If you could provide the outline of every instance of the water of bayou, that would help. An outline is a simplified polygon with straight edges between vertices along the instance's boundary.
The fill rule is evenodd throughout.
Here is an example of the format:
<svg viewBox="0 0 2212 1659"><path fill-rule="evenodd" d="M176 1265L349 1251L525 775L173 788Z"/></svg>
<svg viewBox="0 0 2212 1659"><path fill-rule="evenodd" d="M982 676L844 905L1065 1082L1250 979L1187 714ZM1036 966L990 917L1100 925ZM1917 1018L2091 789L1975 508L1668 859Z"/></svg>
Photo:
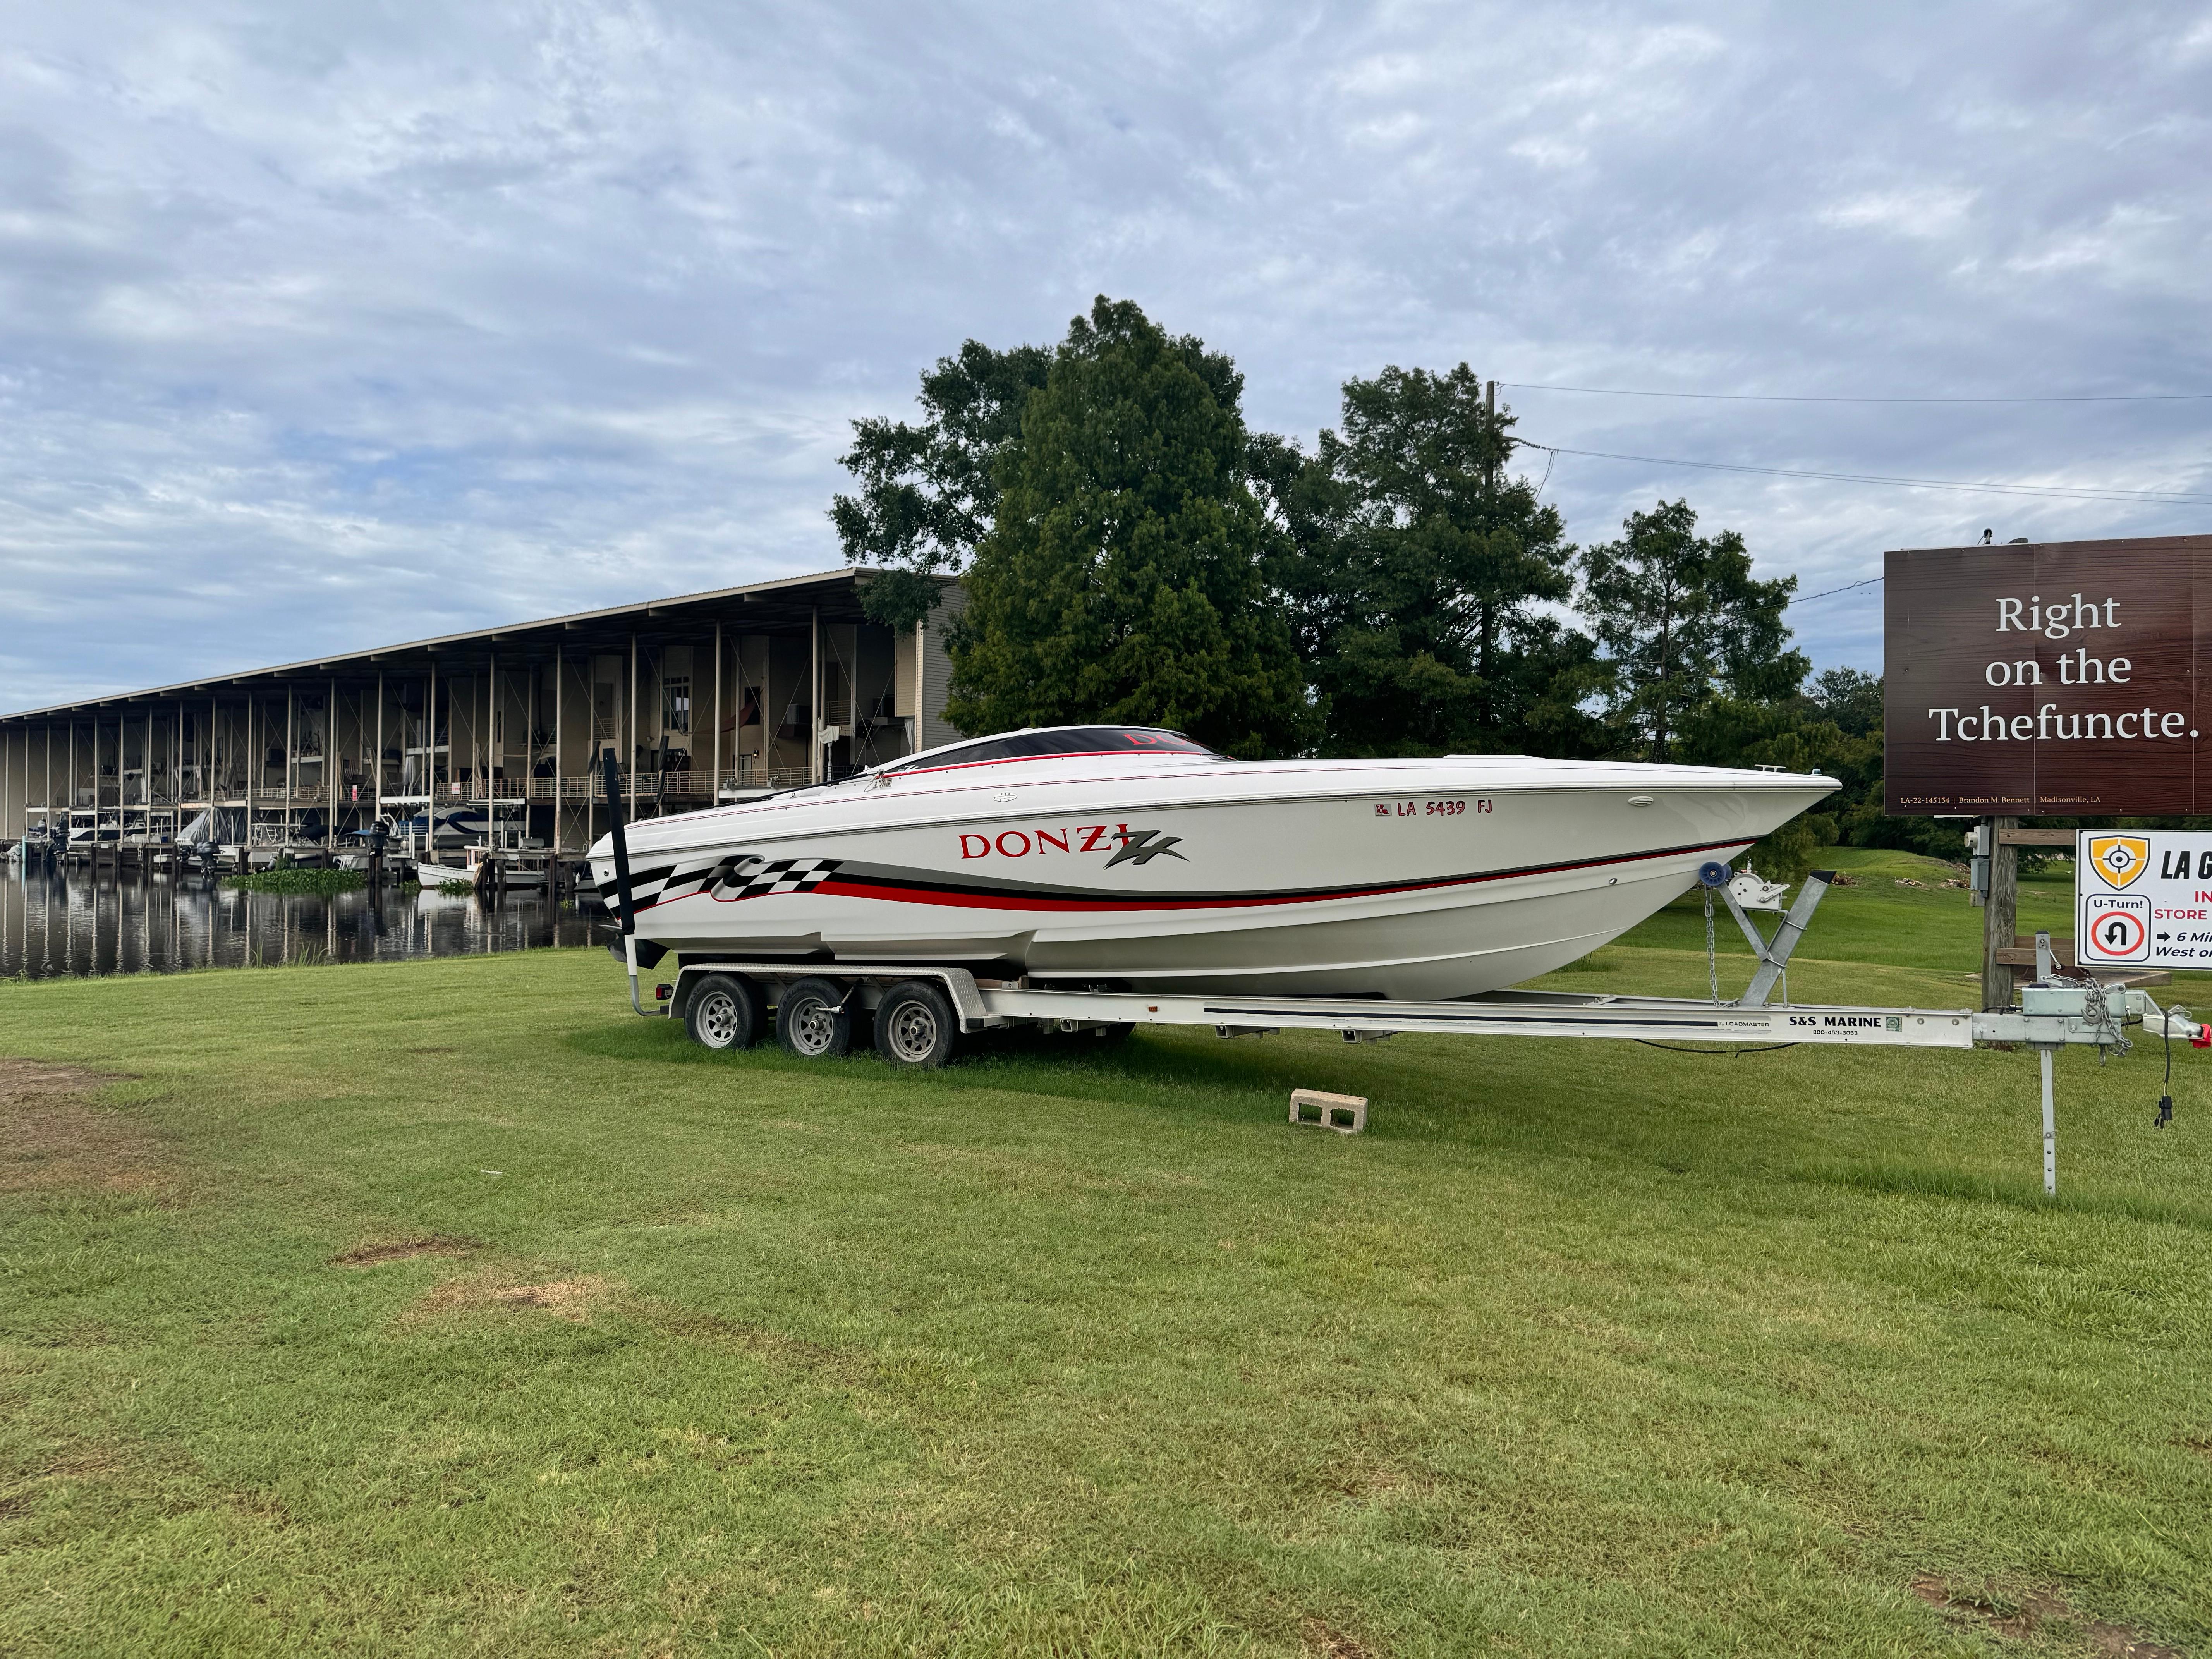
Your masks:
<svg viewBox="0 0 2212 1659"><path fill-rule="evenodd" d="M0 978L178 971L200 968L374 960L489 952L593 943L603 926L598 916L538 895L509 895L492 903L435 894L361 891L332 896L252 893L221 887L203 877L78 866L64 871L0 865Z"/></svg>

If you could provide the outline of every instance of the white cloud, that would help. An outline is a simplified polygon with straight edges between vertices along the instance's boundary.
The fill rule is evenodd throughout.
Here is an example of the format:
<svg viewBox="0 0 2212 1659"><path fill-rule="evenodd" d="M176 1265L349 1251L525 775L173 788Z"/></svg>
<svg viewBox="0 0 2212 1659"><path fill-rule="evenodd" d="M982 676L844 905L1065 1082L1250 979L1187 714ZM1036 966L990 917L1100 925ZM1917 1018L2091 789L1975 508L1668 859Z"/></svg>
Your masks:
<svg viewBox="0 0 2212 1659"><path fill-rule="evenodd" d="M1550 136L1533 136L1516 142L1509 147L1509 153L1542 167L1557 168L1578 166L1588 159L1589 152L1585 145Z"/></svg>
<svg viewBox="0 0 2212 1659"><path fill-rule="evenodd" d="M1947 185L1919 185L1865 192L1820 210L1815 216L1821 222L1841 228L1879 230L1905 236L1928 238L1952 235L1960 228L1974 204L1977 193L1969 189Z"/></svg>
<svg viewBox="0 0 2212 1659"><path fill-rule="evenodd" d="M835 562L825 508L851 416L908 409L917 371L963 339L1048 340L1098 291L1126 295L1238 356L1255 422L1311 436L1347 374L1465 360L1503 380L1725 390L1908 392L2201 388L2212 381L2200 320L2212 67L2201 5L2067 6L1998 20L1946 11L1419 5L1035 9L969 0L927 11L869 0L809 9L673 0L336 9L250 0L164 12L84 1L15 9L0 75L0 706ZM2063 476L2203 486L2201 411L2183 404L2016 410L1668 404L1516 392L1525 436L1626 453L1961 477ZM1659 494L1684 494L1811 588L1864 573L1882 545L1978 534L2202 527L2199 513L1904 493L1564 459L1549 489L1587 540ZM1816 655L1867 649L1864 619L1808 622Z"/></svg>

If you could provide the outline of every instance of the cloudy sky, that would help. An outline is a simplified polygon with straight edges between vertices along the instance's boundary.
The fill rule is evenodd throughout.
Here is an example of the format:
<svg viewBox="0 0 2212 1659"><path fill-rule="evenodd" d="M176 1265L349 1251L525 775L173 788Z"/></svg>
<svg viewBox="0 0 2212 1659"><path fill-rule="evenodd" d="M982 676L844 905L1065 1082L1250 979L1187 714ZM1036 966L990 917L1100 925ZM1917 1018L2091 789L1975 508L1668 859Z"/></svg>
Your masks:
<svg viewBox="0 0 2212 1659"><path fill-rule="evenodd" d="M9 3L0 76L0 708L839 563L824 513L851 417L907 410L919 369L963 339L1049 342L1097 292L1127 297L1239 359L1254 423L1305 437L1333 421L1346 376L1463 361L1505 383L1524 438L1616 456L2116 492L2123 500L1923 490L1559 455L1547 484L1580 541L1607 538L1630 508L1680 494L1810 593L1875 573L1886 546L2212 528L2211 399L2212 282L2212 5L1243 5L386 3L351 9L201 0L161 7ZM1879 666L1877 587L1802 605L1796 621L1817 662ZM1799 403L1589 396L1533 385L1838 398L2142 398L2163 401Z"/></svg>

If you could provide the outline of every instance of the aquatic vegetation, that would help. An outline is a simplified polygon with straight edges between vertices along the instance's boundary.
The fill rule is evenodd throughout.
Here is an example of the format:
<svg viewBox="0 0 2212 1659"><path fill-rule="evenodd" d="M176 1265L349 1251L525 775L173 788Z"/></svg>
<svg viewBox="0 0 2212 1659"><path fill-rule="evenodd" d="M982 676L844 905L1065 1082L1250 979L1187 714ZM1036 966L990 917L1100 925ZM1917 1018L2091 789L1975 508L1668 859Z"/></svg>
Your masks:
<svg viewBox="0 0 2212 1659"><path fill-rule="evenodd" d="M295 894L333 895L357 890L366 884L366 878L362 872L333 868L304 868L287 866L224 878L224 887L249 891Z"/></svg>

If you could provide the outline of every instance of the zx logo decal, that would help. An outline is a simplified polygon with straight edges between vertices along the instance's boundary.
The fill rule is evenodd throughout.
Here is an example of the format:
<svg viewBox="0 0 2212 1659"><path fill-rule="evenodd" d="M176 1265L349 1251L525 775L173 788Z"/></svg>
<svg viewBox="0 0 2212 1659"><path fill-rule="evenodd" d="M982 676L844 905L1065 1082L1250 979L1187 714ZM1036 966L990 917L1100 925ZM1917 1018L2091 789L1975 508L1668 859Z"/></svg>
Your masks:
<svg viewBox="0 0 2212 1659"><path fill-rule="evenodd" d="M1109 869L1125 861L1132 861L1141 866L1162 854L1183 860L1185 856L1172 850L1182 837L1171 836L1162 836L1159 831L1147 830L1132 832L1125 830L1120 831L1121 848L1109 860L1106 867Z"/></svg>

